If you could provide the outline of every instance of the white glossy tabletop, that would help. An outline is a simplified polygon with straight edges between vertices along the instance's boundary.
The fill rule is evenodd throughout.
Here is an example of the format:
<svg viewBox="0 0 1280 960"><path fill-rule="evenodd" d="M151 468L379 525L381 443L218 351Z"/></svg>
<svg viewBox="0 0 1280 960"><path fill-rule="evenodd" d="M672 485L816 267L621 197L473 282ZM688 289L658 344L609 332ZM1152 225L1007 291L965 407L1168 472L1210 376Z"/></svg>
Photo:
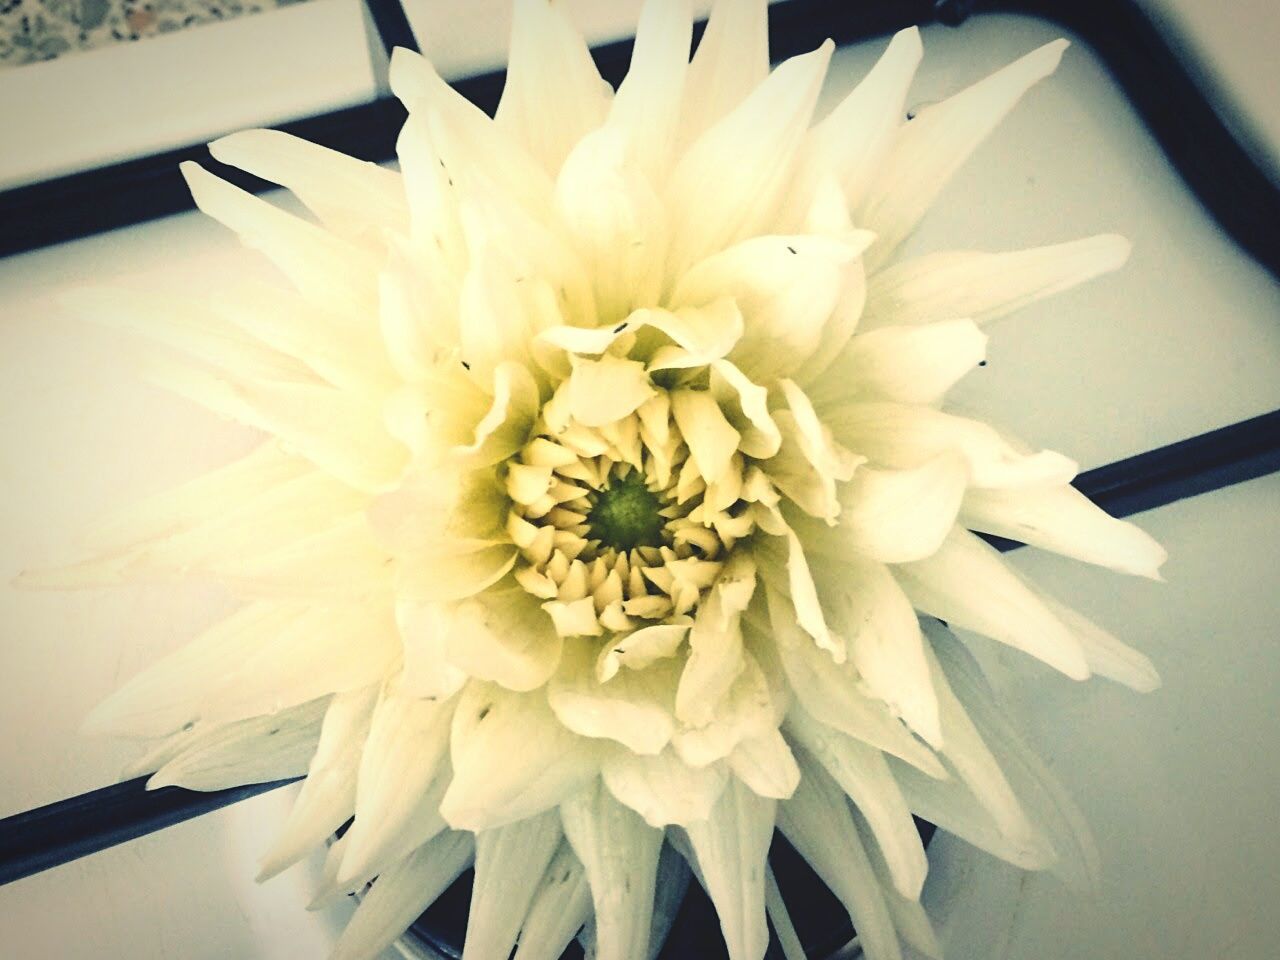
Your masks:
<svg viewBox="0 0 1280 960"><path fill-rule="evenodd" d="M1280 542L1280 479L1272 477L1180 503L1139 518L1170 550L1165 585L1126 580L1023 551L1016 560L1053 590L1152 655L1167 683L1146 698L1111 686L1038 677L1018 699L1030 732L1089 815L1103 852L1105 885L1097 903L1070 898L1050 878L1022 876L945 838L934 843L929 894L954 960L1217 957L1261 960L1279 938L1280 842L1272 814L1280 776L1274 694L1280 683L1275 543ZM962 173L915 243L920 249L970 245L996 249L1108 231L1126 233L1136 246L1127 270L1005 322L993 330L990 364L962 388L962 402L1028 438L1097 465L1280 406L1280 288L1222 237L1180 183L1088 49L1075 45L1055 78L1035 91ZM7 585L17 570L67 550L76 529L101 512L200 472L248 448L254 435L138 382L112 335L77 324L57 302L60 291L83 283L181 283L197 295L232 272L264 270L214 223L187 214L0 262L0 730L0 816L108 783L132 753L127 745L82 739L77 728L83 714L119 682L214 619L229 601L213 587L147 588L75 594L20 594ZM0 889L0 955L39 958L305 958L322 956L341 914L306 914L307 867L256 888L253 865L289 797L270 795ZM954 30L928 29L917 100L932 100L1054 36L1052 29L1031 20L993 17ZM841 51L833 68L833 91L855 82L879 50L878 43Z"/></svg>

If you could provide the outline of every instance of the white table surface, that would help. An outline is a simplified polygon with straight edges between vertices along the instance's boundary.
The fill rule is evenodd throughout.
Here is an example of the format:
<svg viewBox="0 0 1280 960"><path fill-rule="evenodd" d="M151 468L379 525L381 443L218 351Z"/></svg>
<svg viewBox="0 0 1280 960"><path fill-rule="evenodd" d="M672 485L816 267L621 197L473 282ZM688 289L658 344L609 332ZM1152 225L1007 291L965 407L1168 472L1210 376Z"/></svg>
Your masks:
<svg viewBox="0 0 1280 960"><path fill-rule="evenodd" d="M1023 876L944 838L934 844L928 893L954 959L1059 958L1271 957L1280 938L1279 840L1273 810L1280 774L1274 695L1280 681L1275 543L1280 542L1280 479L1272 477L1186 501L1139 518L1171 551L1165 586L1127 580L1023 551L1015 562L1152 656L1167 679L1164 689L1145 698L1108 685L1041 679L1019 697L1030 731L1090 817L1103 850L1105 887L1097 904L1069 898L1050 878ZM1037 90L965 170L915 243L922 249L976 243L994 249L1117 229L1135 241L1135 253L1126 271L1022 314L994 330L990 365L964 385L962 401L1037 443L1066 450L1090 467L1280 406L1280 289L1221 236L1182 187L1100 66L1077 44L1054 79ZM228 601L213 588L28 595L7 586L19 568L57 555L92 516L227 460L253 443L252 434L137 382L113 337L78 325L57 303L59 291L84 282L183 282L197 291L214 287L227 272L264 269L215 224L188 214L0 262L0 699L0 816L110 782L129 748L78 736L82 714L122 680L215 618ZM342 913L306 914L307 866L256 888L252 868L288 798L278 793L0 889L0 956L43 958L305 958L322 956ZM928 30L917 100L931 100L1051 37L1051 29L1031 21L1003 18ZM839 53L832 87L853 83L879 49L873 44Z"/></svg>

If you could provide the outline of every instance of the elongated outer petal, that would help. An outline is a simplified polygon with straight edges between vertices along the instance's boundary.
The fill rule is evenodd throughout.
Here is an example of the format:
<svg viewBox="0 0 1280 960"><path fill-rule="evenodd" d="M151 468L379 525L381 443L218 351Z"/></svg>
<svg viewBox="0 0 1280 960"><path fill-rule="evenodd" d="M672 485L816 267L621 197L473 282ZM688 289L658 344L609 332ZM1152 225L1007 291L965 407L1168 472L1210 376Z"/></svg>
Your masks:
<svg viewBox="0 0 1280 960"><path fill-rule="evenodd" d="M757 960L764 955L768 942L768 932L765 914L765 881L766 859L773 834L777 802L758 795L736 779L731 779L708 819L690 824L685 828L707 890L715 906L731 960Z"/></svg>
<svg viewBox="0 0 1280 960"><path fill-rule="evenodd" d="M882 264L914 228L951 177L1032 85L1055 70L1068 43L1059 39L1040 48L937 105L927 109L905 125L879 169L881 173L869 187L855 221L878 234L880 240L868 256L872 267Z"/></svg>
<svg viewBox="0 0 1280 960"><path fill-rule="evenodd" d="M806 960L807 955L792 922L771 866L766 862L766 912L782 951L784 960Z"/></svg>
<svg viewBox="0 0 1280 960"><path fill-rule="evenodd" d="M594 911L598 960L646 960L652 918L656 872L662 843L662 832L648 826L636 813L619 803L598 778L561 803L560 812L566 837L585 869L590 884Z"/></svg>
<svg viewBox="0 0 1280 960"><path fill-rule="evenodd" d="M812 53L792 58L781 65L742 103L695 141L678 163L665 192L666 207L672 212L672 245L668 262L668 278L674 281L691 265L736 241L761 232L771 224L794 165L794 157L808 125L833 47L829 42ZM691 80L688 96L696 89Z"/></svg>
<svg viewBox="0 0 1280 960"><path fill-rule="evenodd" d="M570 733L555 716L543 692L517 693L506 691L496 685L472 681L462 691L451 734L451 756L455 773L440 809L447 822L458 829L489 829L532 816L560 803L599 776L602 743Z"/></svg>
<svg viewBox="0 0 1280 960"><path fill-rule="evenodd" d="M863 465L841 489L840 534L849 548L858 554L883 563L899 563L926 558L936 552L955 523L968 482L968 468L963 458L954 452L927 461L918 467L902 470L882 470Z"/></svg>
<svg viewBox="0 0 1280 960"><path fill-rule="evenodd" d="M474 853L474 841L471 834L464 832L444 831L383 874L362 901L341 935L329 960L374 960L403 933L408 927L470 864Z"/></svg>
<svg viewBox="0 0 1280 960"><path fill-rule="evenodd" d="M584 868L566 839L560 844L533 892L531 904L520 932L514 960L558 960L592 913L591 893Z"/></svg>
<svg viewBox="0 0 1280 960"><path fill-rule="evenodd" d="M544 0L516 0L506 84L495 118L496 124L518 138L553 177L573 145L603 122L609 103L608 87L599 74L583 40L561 9Z"/></svg>
<svg viewBox="0 0 1280 960"><path fill-rule="evenodd" d="M928 865L924 849L905 800L881 751L819 723L802 707L796 704L788 716L787 733L819 762L867 819L877 843L888 864L894 885L903 896L918 900L925 879Z"/></svg>
<svg viewBox="0 0 1280 960"><path fill-rule="evenodd" d="M660 753L675 731L673 692L681 667L680 662L667 658L643 669L621 671L606 683L600 683L595 674L596 644L588 640L575 638L566 641L562 661L546 692L547 699L556 716L565 727L583 736L616 740L635 753L650 755Z"/></svg>
<svg viewBox="0 0 1280 960"><path fill-rule="evenodd" d="M407 449L384 430L381 409L364 399L317 383L260 381L232 381L195 366L177 362L152 364L146 374L152 381L219 414L275 435L286 445L338 479L362 491L375 492L389 488L399 476L406 463Z"/></svg>
<svg viewBox="0 0 1280 960"><path fill-rule="evenodd" d="M801 750L798 757L802 770L801 782L793 797L778 805L778 827L846 908L859 934L859 941L868 960L901 960L901 950L882 890L876 879L866 851L862 845L843 793L818 762Z"/></svg>
<svg viewBox="0 0 1280 960"><path fill-rule="evenodd" d="M379 239L374 231L403 230L407 225L408 213L400 177L393 171L277 130L260 129L237 132L211 142L208 149L215 159L281 185L293 193L322 220L327 228L351 241L364 242Z"/></svg>
<svg viewBox="0 0 1280 960"><path fill-rule="evenodd" d="M369 313L376 307L376 264L369 253L214 176L193 162L187 161L179 165L199 209L237 233L246 245L266 255L307 299L323 307L333 307L352 316Z"/></svg>
<svg viewBox="0 0 1280 960"><path fill-rule="evenodd" d="M673 824L683 825L707 818L729 779L727 770L723 764L715 763L700 767L690 766L680 759L672 747L667 747L660 754L645 756L622 751L605 761L602 773L604 782L609 791L616 799L641 815L650 826L660 828Z"/></svg>
<svg viewBox="0 0 1280 960"><path fill-rule="evenodd" d="M669 300L674 307L703 307L726 295L734 298L746 322L745 333L730 357L748 376L765 381L794 373L816 351L853 262L870 243L873 235L865 231L851 231L844 236L780 235L755 236L714 254L694 265L680 278Z"/></svg>
<svg viewBox="0 0 1280 960"><path fill-rule="evenodd" d="M688 0L654 0L643 5L637 27L635 44L627 74L617 91L608 115L608 125L620 131L637 166L654 183L661 183L667 172L675 143L689 59L692 31L691 15Z"/></svg>
<svg viewBox="0 0 1280 960"><path fill-rule="evenodd" d="M475 879L471 898L463 960L486 960L509 957L528 912L539 881L544 875L563 837L559 814L553 810L525 820L477 834L476 842Z"/></svg>
<svg viewBox="0 0 1280 960"><path fill-rule="evenodd" d="M265 881L303 858L314 848L320 847L355 811L357 773L362 751L379 690L379 685L372 685L333 697L325 714L316 751L298 796L273 846L263 860L257 881Z"/></svg>
<svg viewBox="0 0 1280 960"><path fill-rule="evenodd" d="M850 403L823 411L823 419L838 440L855 453L865 456L875 465L897 469L914 468L943 453L959 452L969 465L971 486L997 488L1070 482L1078 472L1078 464L1063 455L1048 450L1030 454L1019 452L992 428L984 423L921 406L875 401Z"/></svg>
<svg viewBox="0 0 1280 960"><path fill-rule="evenodd" d="M375 709L360 764L356 793L355 820L347 834L347 849L338 878L339 883L373 873L388 861L388 854L423 843L446 827L438 812L439 792L431 790L434 781L447 771L448 737L456 700L436 701L403 696L387 687Z"/></svg>
<svg viewBox="0 0 1280 960"><path fill-rule="evenodd" d="M687 145L745 100L768 77L770 65L766 0L718 0L713 4L706 29L688 71L680 124L680 141Z"/></svg>
<svg viewBox="0 0 1280 960"><path fill-rule="evenodd" d="M956 627L977 631L1039 659L1075 680L1087 679L1090 673L1078 640L1039 598L1004 562L997 551L967 531L954 530L935 554L924 560L898 565L893 571L915 608Z"/></svg>
<svg viewBox="0 0 1280 960"><path fill-rule="evenodd" d="M817 405L859 398L917 404L936 404L965 375L978 366L986 356L987 337L970 319L938 321L934 323L861 332L853 337L812 392Z"/></svg>
<svg viewBox="0 0 1280 960"><path fill-rule="evenodd" d="M885 899L900 941L931 960L943 960L942 950L929 917L919 900L905 897L894 888L888 866L877 845L868 841L872 836L871 827L855 806L850 811L859 833L881 891Z"/></svg>
<svg viewBox="0 0 1280 960"><path fill-rule="evenodd" d="M1119 571L1160 580L1159 568L1167 558L1167 553L1155 540L1135 525L1112 517L1072 486L1063 485L1004 490L972 490L967 493L960 514L960 522L969 529L997 535Z"/></svg>
<svg viewBox="0 0 1280 960"><path fill-rule="evenodd" d="M1089 667L1094 674L1116 681L1138 692L1152 692L1162 684L1159 673L1149 659L1082 615L1052 598L1042 594L1042 598L1051 611L1069 628L1079 641Z"/></svg>
<svg viewBox="0 0 1280 960"><path fill-rule="evenodd" d="M777 799L785 799L793 793L798 783L800 774L796 761L785 739L778 730L774 730L759 736L745 740L738 744L728 758L729 768L736 777L761 796Z"/></svg>
<svg viewBox="0 0 1280 960"><path fill-rule="evenodd" d="M894 264L870 277L861 329L872 330L889 325L924 324L966 316L979 323L998 319L1042 298L1049 297L1123 265L1131 251L1129 241L1117 235L1099 235L1070 242L1010 252L950 251L931 254Z"/></svg>
<svg viewBox="0 0 1280 960"><path fill-rule="evenodd" d="M866 697L857 689L857 676L848 665L836 665L828 654L813 647L795 627L788 603L770 589L769 594L769 618L780 660L798 701L821 722L918 767L930 776L946 777L944 768L931 751L915 739L902 723L891 715L883 702Z"/></svg>
<svg viewBox="0 0 1280 960"><path fill-rule="evenodd" d="M384 615L375 607L319 608L308 605L261 602L246 606L129 681L89 714L84 729L114 735L156 737L202 722L228 723L293 707L336 691L350 690L378 681L396 656L394 632L388 633Z"/></svg>
<svg viewBox="0 0 1280 960"><path fill-rule="evenodd" d="M962 700L975 727L999 759L1001 767L1028 815L1053 846L1058 857L1054 870L1069 886L1082 893L1097 893L1100 872L1098 851L1085 819L1073 801L1042 760L1033 753L1018 735L1010 719L1000 708L972 656L957 643L936 643L933 648L958 698Z"/></svg>
<svg viewBox="0 0 1280 960"><path fill-rule="evenodd" d="M297 777L305 773L317 746L323 717L330 698L325 697L272 715L257 717L214 728L196 737L148 780L147 789L156 789L166 786L182 786L190 790L212 791Z"/></svg>
<svg viewBox="0 0 1280 960"><path fill-rule="evenodd" d="M439 699L451 696L459 690L467 680L467 674L450 663L446 655L447 635L441 627L442 616L439 604L404 601L396 603L396 619L403 647L403 671L400 677L400 690L408 696Z"/></svg>

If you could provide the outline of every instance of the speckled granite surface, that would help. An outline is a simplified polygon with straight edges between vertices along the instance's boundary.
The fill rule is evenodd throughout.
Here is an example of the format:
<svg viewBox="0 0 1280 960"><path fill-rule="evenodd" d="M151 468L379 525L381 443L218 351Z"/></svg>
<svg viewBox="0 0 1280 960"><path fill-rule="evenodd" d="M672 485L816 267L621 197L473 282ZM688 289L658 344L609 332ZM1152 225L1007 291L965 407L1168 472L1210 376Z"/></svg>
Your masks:
<svg viewBox="0 0 1280 960"><path fill-rule="evenodd" d="M0 69L17 67L111 44L134 41L276 8L303 0L0 0Z"/></svg>

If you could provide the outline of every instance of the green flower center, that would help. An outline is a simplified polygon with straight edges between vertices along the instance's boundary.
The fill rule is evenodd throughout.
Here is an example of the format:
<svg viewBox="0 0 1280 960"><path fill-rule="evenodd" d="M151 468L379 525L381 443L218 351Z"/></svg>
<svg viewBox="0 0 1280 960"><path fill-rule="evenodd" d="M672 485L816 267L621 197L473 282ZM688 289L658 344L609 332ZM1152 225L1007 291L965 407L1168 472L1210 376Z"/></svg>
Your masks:
<svg viewBox="0 0 1280 960"><path fill-rule="evenodd" d="M624 477L614 479L606 489L594 495L592 505L587 517L589 537L620 551L628 551L640 546L656 547L663 545L662 532L665 520L659 513L661 507L658 497L646 487L643 477L637 470Z"/></svg>

